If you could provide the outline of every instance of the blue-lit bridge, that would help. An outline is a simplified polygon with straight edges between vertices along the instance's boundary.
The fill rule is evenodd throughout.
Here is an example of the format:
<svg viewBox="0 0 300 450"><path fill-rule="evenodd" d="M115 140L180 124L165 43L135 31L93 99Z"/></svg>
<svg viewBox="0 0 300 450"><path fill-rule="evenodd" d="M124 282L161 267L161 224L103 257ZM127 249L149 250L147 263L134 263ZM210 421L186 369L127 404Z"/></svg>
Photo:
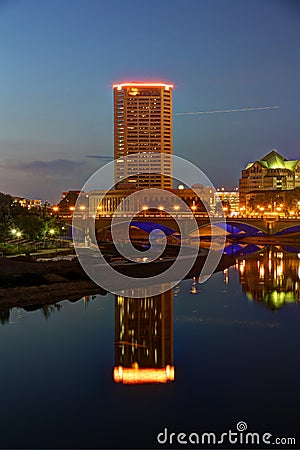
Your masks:
<svg viewBox="0 0 300 450"><path fill-rule="evenodd" d="M273 219L275 218L258 218L236 217L234 218L226 218L226 221L222 220L214 219L214 226L225 231L228 237L246 237L250 236L254 237L273 236L300 236L300 218L289 219L283 218ZM136 216L131 223L132 226L148 232L148 233L155 229L160 229L168 236L179 233L180 232L178 223L188 220L182 215L178 215L175 220L168 216L153 214L154 215ZM96 230L98 239L104 238L107 231L110 228L112 217L99 216L96 220ZM205 235L205 230L210 233L209 228L210 222L208 217L204 217L196 214L195 217L200 234ZM126 223L126 214L122 218ZM197 232L197 229L193 231Z"/></svg>

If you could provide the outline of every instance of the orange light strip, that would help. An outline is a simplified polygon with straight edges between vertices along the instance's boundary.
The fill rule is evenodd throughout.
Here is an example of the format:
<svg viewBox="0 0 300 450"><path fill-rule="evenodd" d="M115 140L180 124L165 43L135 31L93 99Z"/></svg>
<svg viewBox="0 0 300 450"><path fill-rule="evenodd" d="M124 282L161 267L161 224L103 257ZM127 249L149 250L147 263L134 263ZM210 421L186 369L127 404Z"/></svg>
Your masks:
<svg viewBox="0 0 300 450"><path fill-rule="evenodd" d="M164 87L173 88L174 86L175 85L166 83L158 82L152 83L150 82L124 82L126 83L113 84L113 88L128 87L132 86L149 87Z"/></svg>
<svg viewBox="0 0 300 450"><path fill-rule="evenodd" d="M131 384L157 383L166 383L169 381L174 381L175 373L174 366L167 365L166 367L161 369L147 368L137 368L139 369L131 368L125 368L121 366L115 367L113 373L113 378L116 383Z"/></svg>

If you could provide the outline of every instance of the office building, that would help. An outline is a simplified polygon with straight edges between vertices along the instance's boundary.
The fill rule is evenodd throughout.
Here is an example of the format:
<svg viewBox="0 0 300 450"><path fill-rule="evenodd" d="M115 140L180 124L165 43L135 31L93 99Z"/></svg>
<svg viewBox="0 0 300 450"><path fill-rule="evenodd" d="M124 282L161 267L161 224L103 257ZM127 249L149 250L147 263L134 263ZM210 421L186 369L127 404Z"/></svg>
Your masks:
<svg viewBox="0 0 300 450"><path fill-rule="evenodd" d="M254 162L248 163L244 170L242 170L242 176L239 181L240 206L246 206L246 195L253 191L273 190L277 191L286 190L291 190L300 187L300 160L288 160L281 155L275 150L273 150L261 159Z"/></svg>
<svg viewBox="0 0 300 450"><path fill-rule="evenodd" d="M114 98L114 159L118 160L115 164L115 186L120 183L124 186L124 181L134 189L151 187L160 188L172 188L172 167L171 163L172 147L172 95L173 85L165 83L137 82L133 81L128 83L113 84ZM129 157L124 161L123 157ZM131 154L134 158L130 159ZM139 174L135 175L138 170Z"/></svg>

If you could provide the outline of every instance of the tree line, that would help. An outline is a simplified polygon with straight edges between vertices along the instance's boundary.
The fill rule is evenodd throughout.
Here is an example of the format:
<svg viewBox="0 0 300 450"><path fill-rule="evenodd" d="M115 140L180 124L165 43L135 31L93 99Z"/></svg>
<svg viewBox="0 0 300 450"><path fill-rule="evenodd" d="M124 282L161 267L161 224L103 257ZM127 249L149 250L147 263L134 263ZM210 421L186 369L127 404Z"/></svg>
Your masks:
<svg viewBox="0 0 300 450"><path fill-rule="evenodd" d="M23 206L10 195L4 193L0 193L0 237L2 241L13 237L12 230L19 230L22 234L22 238L26 238L32 240L43 240L49 236L49 231L53 230L56 236L60 233L61 225L57 217L51 215L50 205L46 203L40 207L33 207L29 209Z"/></svg>

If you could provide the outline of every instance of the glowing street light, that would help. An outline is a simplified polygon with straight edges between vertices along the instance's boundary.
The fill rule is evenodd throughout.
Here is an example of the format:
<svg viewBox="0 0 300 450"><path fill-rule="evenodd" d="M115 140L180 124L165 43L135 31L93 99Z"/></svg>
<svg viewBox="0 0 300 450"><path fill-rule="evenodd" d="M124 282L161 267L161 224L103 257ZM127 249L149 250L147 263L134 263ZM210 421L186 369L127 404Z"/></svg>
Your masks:
<svg viewBox="0 0 300 450"><path fill-rule="evenodd" d="M22 236L22 232L18 230L14 229L12 231L13 235L15 235L18 239L18 253L20 250L20 237Z"/></svg>

